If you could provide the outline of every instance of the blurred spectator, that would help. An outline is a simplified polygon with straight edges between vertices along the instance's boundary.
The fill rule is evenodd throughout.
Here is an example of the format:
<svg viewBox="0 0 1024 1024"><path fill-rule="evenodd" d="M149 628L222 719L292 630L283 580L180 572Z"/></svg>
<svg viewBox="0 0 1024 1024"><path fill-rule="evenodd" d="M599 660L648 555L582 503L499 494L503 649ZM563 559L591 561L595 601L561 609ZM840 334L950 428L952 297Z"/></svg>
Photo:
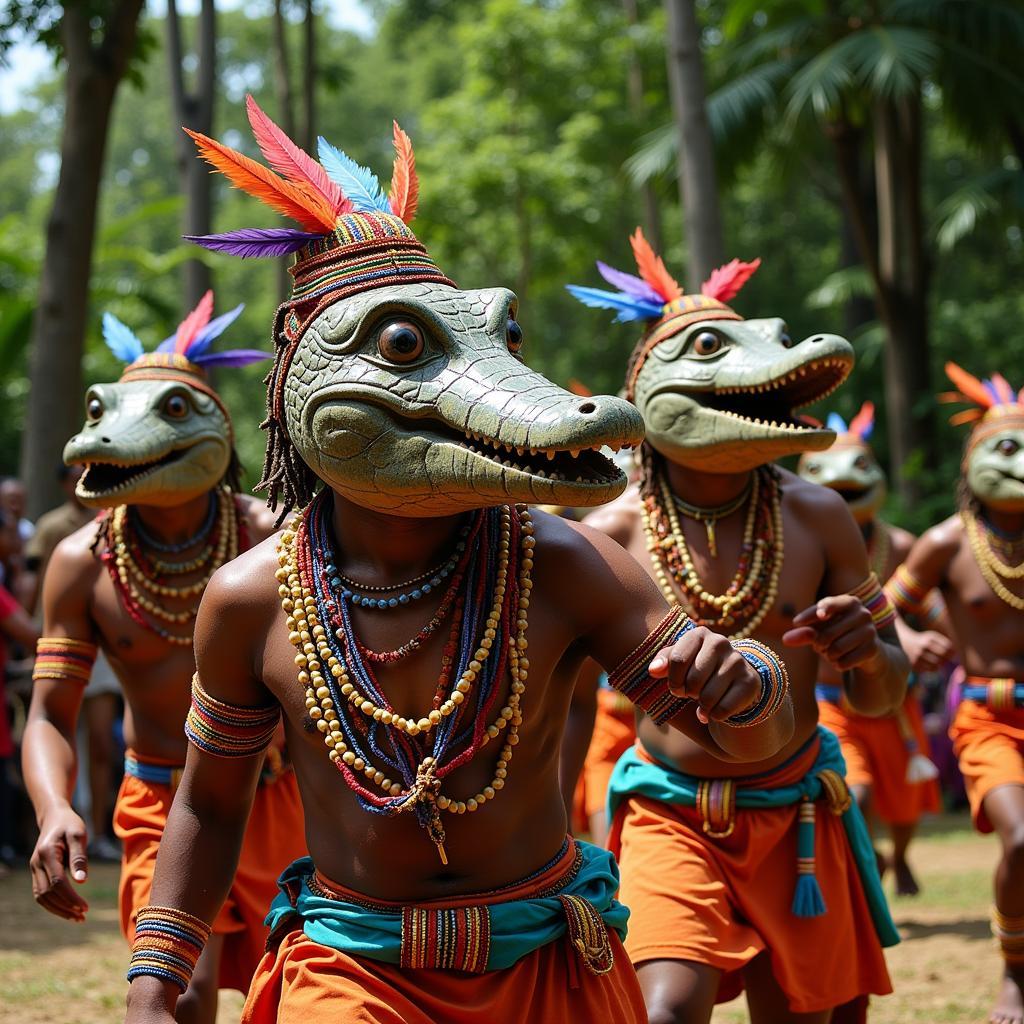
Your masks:
<svg viewBox="0 0 1024 1024"><path fill-rule="evenodd" d="M18 478L12 476L4 478L0 484L0 505L15 517L20 538L23 543L28 541L32 536L35 530L33 523L25 517L27 498L25 486Z"/></svg>

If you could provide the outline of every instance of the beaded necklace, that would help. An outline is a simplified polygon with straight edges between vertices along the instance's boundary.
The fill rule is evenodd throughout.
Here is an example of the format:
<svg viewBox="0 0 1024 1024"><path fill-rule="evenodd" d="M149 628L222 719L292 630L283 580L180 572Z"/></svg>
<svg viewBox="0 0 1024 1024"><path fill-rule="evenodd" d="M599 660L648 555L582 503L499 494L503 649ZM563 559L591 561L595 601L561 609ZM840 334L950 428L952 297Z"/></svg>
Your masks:
<svg viewBox="0 0 1024 1024"><path fill-rule="evenodd" d="M738 496L730 501L720 506L712 508L704 508L689 504L679 497L673 494L672 499L677 509L689 518L694 519L704 524L707 534L710 557L717 558L717 550L716 527L717 521L734 513L746 503L751 494L754 478L752 477Z"/></svg>
<svg viewBox="0 0 1024 1024"><path fill-rule="evenodd" d="M681 605L696 623L728 634L730 639L746 638L754 633L776 600L784 550L781 508L781 489L777 470L770 466L758 467L753 476L737 571L723 594L713 594L704 587L695 566L678 517L674 496L663 471L647 459L644 468L642 522L656 578L665 596L673 606Z"/></svg>
<svg viewBox="0 0 1024 1024"><path fill-rule="evenodd" d="M105 542L102 556L123 607L137 624L175 646L191 646L198 605L191 600L201 595L215 571L238 554L240 539L239 523L234 497L228 489L220 489L211 498L212 526L209 530L204 527L192 540L193 545L212 534L210 542L197 557L176 563L151 557L146 549L151 538L137 530L138 520L128 506L118 506L108 512L101 525L101 536ZM168 582L174 577L193 572L202 572L200 579L184 584ZM165 601L189 601L185 608L172 611L166 607ZM160 623L172 626L189 626L186 634L172 631ZM162 550L187 550L188 545L162 545Z"/></svg>
<svg viewBox="0 0 1024 1024"><path fill-rule="evenodd" d="M333 587L327 564L335 564L330 526L331 492L325 489L295 519L280 539L277 581L309 714L323 736L330 758L364 810L386 816L413 811L446 865L445 834L440 812L462 814L475 811L502 790L522 719L520 704L527 680L526 636L534 542L532 522L526 507L486 509L475 516L453 583L452 624L431 708L421 716L397 713L379 685L353 627L350 602ZM446 777L505 732L491 783L470 799L456 800L440 792ZM506 705L496 711L499 687L507 672L512 679Z"/></svg>
<svg viewBox="0 0 1024 1024"><path fill-rule="evenodd" d="M979 513L965 510L960 513L967 534L970 547L975 560L985 580L992 590L1002 601L1017 611L1024 611L1024 597L1014 594L999 578L1018 580L1024 578L1024 560L1015 565L1006 564L994 551L991 541L992 532L990 526Z"/></svg>
<svg viewBox="0 0 1024 1024"><path fill-rule="evenodd" d="M136 510L132 509L129 514L133 532L137 535L147 548L166 554L178 554L191 548L202 542L210 535L217 518L218 502L211 493L209 499L206 517L198 532L193 536L177 543L169 544L158 540L147 533Z"/></svg>

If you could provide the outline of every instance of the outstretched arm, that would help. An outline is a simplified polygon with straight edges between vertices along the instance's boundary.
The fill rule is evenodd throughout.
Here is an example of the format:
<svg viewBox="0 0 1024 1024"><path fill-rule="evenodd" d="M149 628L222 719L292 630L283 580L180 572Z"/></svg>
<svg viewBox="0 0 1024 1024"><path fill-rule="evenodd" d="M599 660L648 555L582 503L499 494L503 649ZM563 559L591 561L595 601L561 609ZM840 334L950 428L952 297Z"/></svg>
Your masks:
<svg viewBox="0 0 1024 1024"><path fill-rule="evenodd" d="M261 631L257 613L247 601L247 575L235 562L218 571L206 589L196 622L195 643L197 674L186 732L190 741L185 769L170 812L158 853L151 899L158 921L180 911L201 922L213 922L229 890L236 867L266 748L281 714L278 705L256 676L254 645L245 643ZM170 1020L181 986L141 969L150 939L139 933L133 951L127 1021ZM235 722L229 744L217 722L226 707Z"/></svg>

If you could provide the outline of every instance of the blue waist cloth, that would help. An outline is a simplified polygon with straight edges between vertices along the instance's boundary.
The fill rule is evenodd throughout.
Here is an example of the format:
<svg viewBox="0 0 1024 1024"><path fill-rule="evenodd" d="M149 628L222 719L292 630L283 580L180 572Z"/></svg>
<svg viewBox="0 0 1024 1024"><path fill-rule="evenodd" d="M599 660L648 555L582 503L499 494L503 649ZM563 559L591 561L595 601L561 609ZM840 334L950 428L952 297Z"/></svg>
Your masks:
<svg viewBox="0 0 1024 1024"><path fill-rule="evenodd" d="M184 765L176 766L156 764L140 761L135 757L129 755L124 758L124 773L145 782L156 785L170 786L180 778Z"/></svg>
<svg viewBox="0 0 1024 1024"><path fill-rule="evenodd" d="M556 879L541 896L486 904L490 926L490 947L486 970L506 969L528 954L562 937L567 931L566 911L558 896L577 896L587 901L598 912L606 927L615 930L624 940L629 910L615 899L619 886L618 867L611 853L587 843L576 842L581 854L579 870L573 875L570 870L562 885ZM392 964L401 963L403 908L350 902L336 895L319 897L309 886L315 869L311 857L295 860L282 874L278 882L281 891L273 901L265 922L272 932L296 914L302 919L302 931L313 941L342 952ZM481 898L470 894L464 901L468 907ZM431 910L430 903L420 905Z"/></svg>
<svg viewBox="0 0 1024 1024"><path fill-rule="evenodd" d="M984 684L965 684L961 689L961 700L967 700L984 705L989 704L989 686ZM1015 708L1024 707L1024 683L1016 682L1013 689L1013 704Z"/></svg>
<svg viewBox="0 0 1024 1024"><path fill-rule="evenodd" d="M815 695L817 701L840 705L843 695L843 687L840 685L819 684L815 685Z"/></svg>
<svg viewBox="0 0 1024 1024"><path fill-rule="evenodd" d="M695 807L700 780L659 763L651 763L641 758L634 747L621 756L613 771L608 790L608 821L612 820L617 808L629 796L641 796L678 806ZM816 802L826 794L818 773L828 769L845 777L845 766L838 739L828 730L819 725L816 736L820 744L815 762L805 777L799 782L772 788L758 788L756 778L736 778L736 807L765 809L796 805L806 798ZM878 937L883 947L897 944L900 939L889 912L878 872L876 856L863 816L852 800L849 807L841 816L847 840L854 858Z"/></svg>

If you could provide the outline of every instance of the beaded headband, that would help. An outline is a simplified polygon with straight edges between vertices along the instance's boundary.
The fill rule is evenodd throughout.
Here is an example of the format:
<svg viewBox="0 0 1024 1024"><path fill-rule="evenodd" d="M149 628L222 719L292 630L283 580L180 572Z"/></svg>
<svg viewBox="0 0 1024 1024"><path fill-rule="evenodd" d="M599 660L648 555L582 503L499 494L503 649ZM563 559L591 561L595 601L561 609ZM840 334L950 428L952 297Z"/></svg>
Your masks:
<svg viewBox="0 0 1024 1024"><path fill-rule="evenodd" d="M614 322L647 321L647 327L630 360L630 370L626 385L626 397L632 400L636 381L643 363L656 345L693 323L715 320L743 320L741 316L725 303L734 297L760 265L760 258L748 263L736 259L712 272L697 294L685 295L680 285L669 273L638 227L630 240L640 277L623 272L597 261L597 268L603 278L618 289L614 292L582 286L567 285L569 292L586 306L618 310Z"/></svg>
<svg viewBox="0 0 1024 1024"><path fill-rule="evenodd" d="M1017 393L1000 373L994 373L990 379L981 380L964 370L955 363L947 362L945 368L947 375L959 391L940 394L939 399L944 402L972 403L975 407L954 414L949 421L954 424L975 423L967 447L967 454L983 439L1010 427L1024 428L1024 389Z"/></svg>

